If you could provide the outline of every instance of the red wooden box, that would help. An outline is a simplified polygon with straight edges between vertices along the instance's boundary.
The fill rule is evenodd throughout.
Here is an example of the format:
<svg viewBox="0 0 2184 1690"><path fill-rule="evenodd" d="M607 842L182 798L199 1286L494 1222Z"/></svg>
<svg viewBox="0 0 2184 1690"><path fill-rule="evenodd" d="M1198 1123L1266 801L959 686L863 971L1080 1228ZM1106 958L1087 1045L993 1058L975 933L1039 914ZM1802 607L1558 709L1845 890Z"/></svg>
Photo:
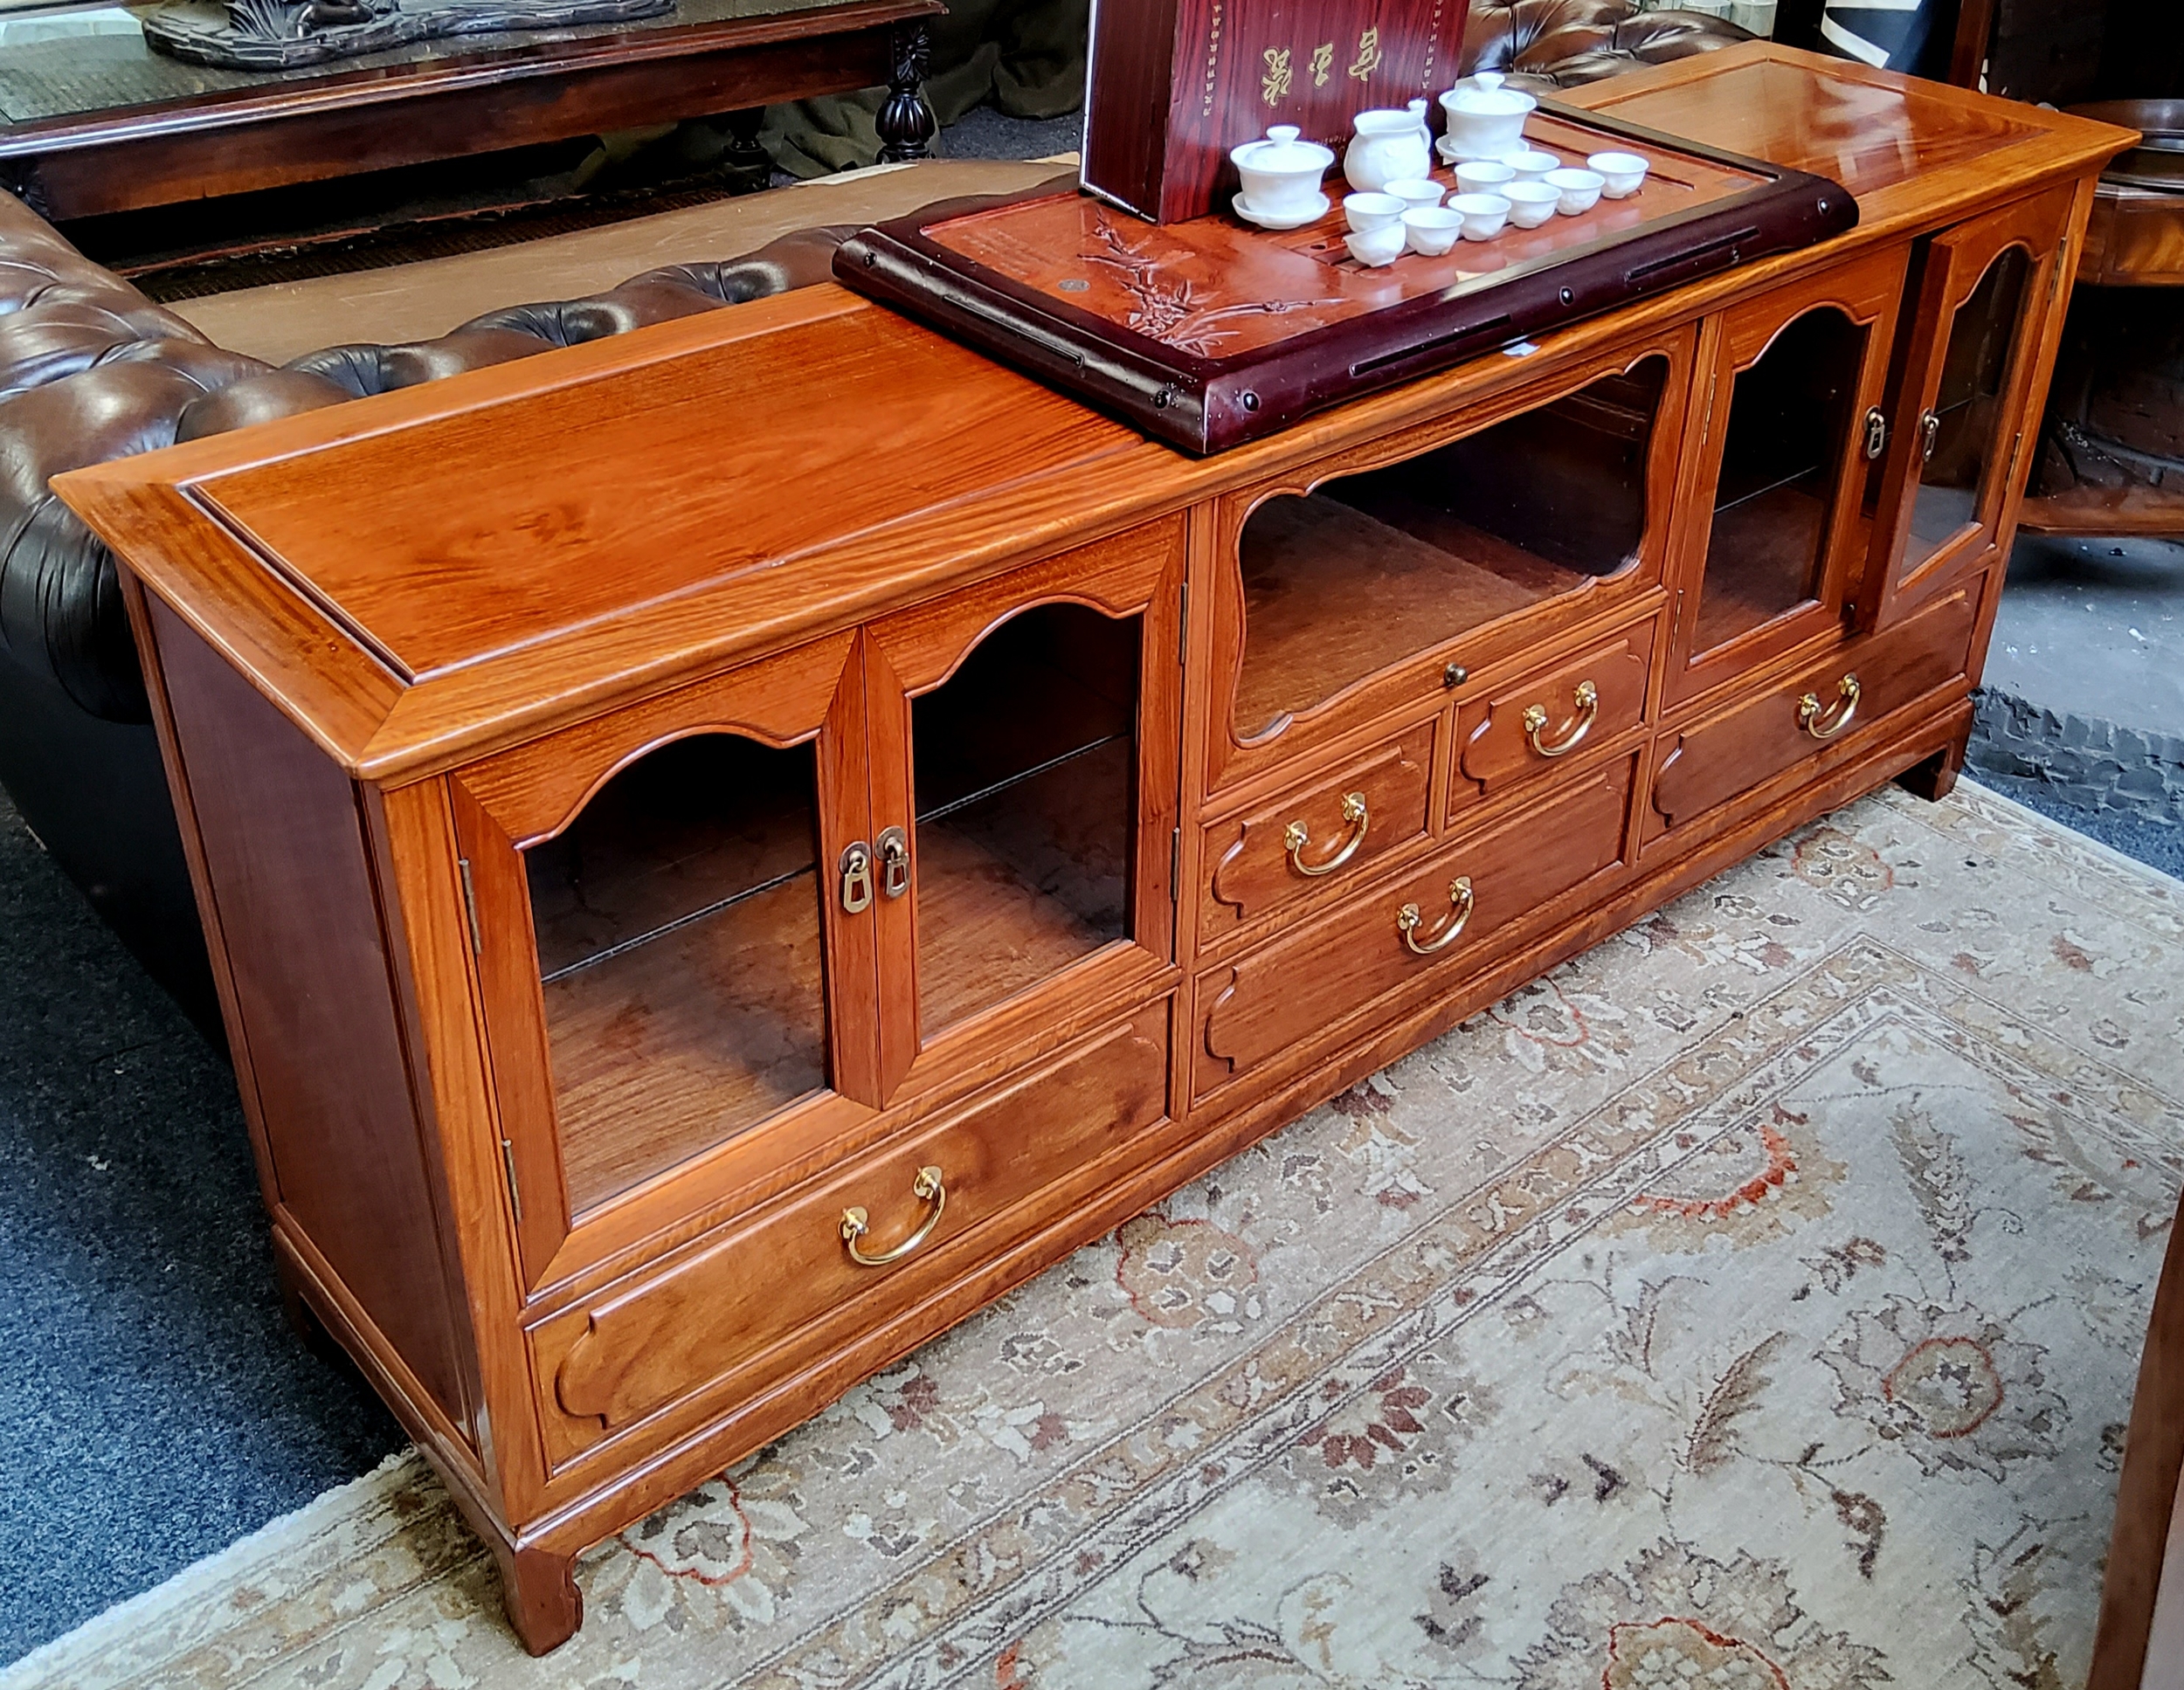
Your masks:
<svg viewBox="0 0 2184 1690"><path fill-rule="evenodd" d="M1164 224L1204 216L1214 208L1218 192L1238 184L1227 152L1278 124L1289 124L1340 152L1361 109L1402 107L1417 96L1433 100L1457 80L1469 0L1095 0L1082 177L1088 190L1116 205Z"/></svg>

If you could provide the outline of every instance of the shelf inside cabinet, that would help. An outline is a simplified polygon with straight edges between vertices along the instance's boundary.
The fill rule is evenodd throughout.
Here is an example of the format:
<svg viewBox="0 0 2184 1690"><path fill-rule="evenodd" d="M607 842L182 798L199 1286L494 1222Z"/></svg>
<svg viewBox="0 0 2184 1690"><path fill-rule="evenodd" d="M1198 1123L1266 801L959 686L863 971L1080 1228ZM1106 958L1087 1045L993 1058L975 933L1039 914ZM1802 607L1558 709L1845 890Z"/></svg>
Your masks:
<svg viewBox="0 0 2184 1690"><path fill-rule="evenodd" d="M1669 364L1658 355L1566 397L1403 462L1329 481L1310 495L1276 495L1248 516L1238 546L1245 615L1244 653L1232 712L1238 739L1259 738L1359 680L1496 619L1621 571L1637 558L1647 531L1647 461Z"/></svg>
<svg viewBox="0 0 2184 1690"><path fill-rule="evenodd" d="M666 747L615 776L563 832L525 853L566 1182L572 1207L580 1212L825 1088L826 1025L817 867L814 764L810 746L780 752L729 735L705 735Z"/></svg>
<svg viewBox="0 0 2184 1690"><path fill-rule="evenodd" d="M1116 621L1076 605L1044 605L997 629L949 679L912 705L917 804L918 960L922 1029L926 1037L1046 979L1084 955L1130 935L1130 864L1134 835L1138 618Z"/></svg>

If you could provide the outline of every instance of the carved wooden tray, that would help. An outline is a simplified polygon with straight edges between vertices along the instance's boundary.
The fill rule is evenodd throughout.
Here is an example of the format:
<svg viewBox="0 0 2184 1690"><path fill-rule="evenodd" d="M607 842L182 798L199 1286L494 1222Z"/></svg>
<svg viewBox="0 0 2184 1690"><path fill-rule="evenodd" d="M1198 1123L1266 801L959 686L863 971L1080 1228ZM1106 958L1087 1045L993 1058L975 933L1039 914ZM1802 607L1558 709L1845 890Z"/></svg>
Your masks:
<svg viewBox="0 0 2184 1690"><path fill-rule="evenodd" d="M1222 215L1164 225L1145 224L1085 195L1055 194L962 213L901 219L861 231L837 252L838 279L1189 452L1214 452L1276 431L1314 411L1450 365L1478 353L1761 257L1807 245L1856 225L1857 205L1839 184L1544 101L1526 126L1528 142L1579 165L1591 152L1624 149L1646 155L1652 169L1638 195L1484 243L1462 242L1444 259L1407 255L1378 270L1358 265L1344 247L1339 176L1330 179L1328 216L1288 234L1266 234Z"/></svg>

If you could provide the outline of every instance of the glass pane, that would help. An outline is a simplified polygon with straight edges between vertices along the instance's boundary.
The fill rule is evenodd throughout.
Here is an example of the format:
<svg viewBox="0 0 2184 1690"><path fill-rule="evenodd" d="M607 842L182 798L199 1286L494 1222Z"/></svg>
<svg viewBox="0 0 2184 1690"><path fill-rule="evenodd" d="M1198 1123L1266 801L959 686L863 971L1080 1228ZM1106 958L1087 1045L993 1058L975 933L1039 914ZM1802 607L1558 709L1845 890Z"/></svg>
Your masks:
<svg viewBox="0 0 2184 1690"><path fill-rule="evenodd" d="M815 748L776 750L730 735L706 735L667 746L617 775L562 834L525 853L568 1189L578 1212L747 1128L826 1086L826 1032L817 852Z"/></svg>
<svg viewBox="0 0 2184 1690"><path fill-rule="evenodd" d="M1995 455L2005 383L2024 307L2033 266L2024 248L2012 247L1995 259L1952 323L1932 426L1922 421L1921 452L1929 435L1933 445L1923 466L1911 514L1904 571L1913 572L1959 531L1976 522L1987 470Z"/></svg>
<svg viewBox="0 0 2184 1690"><path fill-rule="evenodd" d="M1736 376L1697 622L1695 649L1717 646L1818 598L1826 555L1827 520L1848 443L1867 332L1830 307L1810 313L1786 327L1756 363Z"/></svg>
<svg viewBox="0 0 2184 1690"><path fill-rule="evenodd" d="M921 1026L927 1036L1035 984L1084 955L1130 935L1130 845L1135 834L1139 617L1115 620L1081 606L1047 604L1019 615L989 635L946 682L913 702Z"/></svg>
<svg viewBox="0 0 2184 1690"><path fill-rule="evenodd" d="M1635 560L1645 532L1647 455L1669 368L1656 356L1573 395L1398 465L1328 482L1309 496L1282 495L1262 504L1246 522L1239 550L1246 609L1245 651L1233 713L1238 737L1253 739L1355 683L1500 617L1620 570Z"/></svg>

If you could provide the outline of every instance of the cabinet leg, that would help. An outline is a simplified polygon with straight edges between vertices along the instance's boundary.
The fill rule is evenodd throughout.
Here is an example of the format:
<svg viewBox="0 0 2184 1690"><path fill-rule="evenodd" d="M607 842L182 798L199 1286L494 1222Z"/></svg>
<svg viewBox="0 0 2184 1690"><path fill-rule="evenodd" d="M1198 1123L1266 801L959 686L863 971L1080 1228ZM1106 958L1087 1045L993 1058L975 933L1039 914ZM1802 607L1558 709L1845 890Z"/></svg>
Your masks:
<svg viewBox="0 0 2184 1690"><path fill-rule="evenodd" d="M930 30L924 23L898 25L893 38L893 66L887 99L876 117L875 126L881 142L881 162L893 163L931 157L930 142L938 131L938 121L922 89L930 60Z"/></svg>
<svg viewBox="0 0 2184 1690"><path fill-rule="evenodd" d="M1897 776L1897 783L1928 802L1937 802L1947 797L1953 789L1963 767L1968 740L1968 735Z"/></svg>
<svg viewBox="0 0 2184 1690"><path fill-rule="evenodd" d="M501 1574L505 1612L522 1646L534 1657L547 1655L573 1637L582 1624L583 1601L573 1575L575 1557L532 1549L508 1549L494 1546Z"/></svg>
<svg viewBox="0 0 2184 1690"><path fill-rule="evenodd" d="M760 141L764 108L754 108L728 114L724 121L728 145L721 162L721 174L739 191L756 191L766 187L771 176L771 161Z"/></svg>

